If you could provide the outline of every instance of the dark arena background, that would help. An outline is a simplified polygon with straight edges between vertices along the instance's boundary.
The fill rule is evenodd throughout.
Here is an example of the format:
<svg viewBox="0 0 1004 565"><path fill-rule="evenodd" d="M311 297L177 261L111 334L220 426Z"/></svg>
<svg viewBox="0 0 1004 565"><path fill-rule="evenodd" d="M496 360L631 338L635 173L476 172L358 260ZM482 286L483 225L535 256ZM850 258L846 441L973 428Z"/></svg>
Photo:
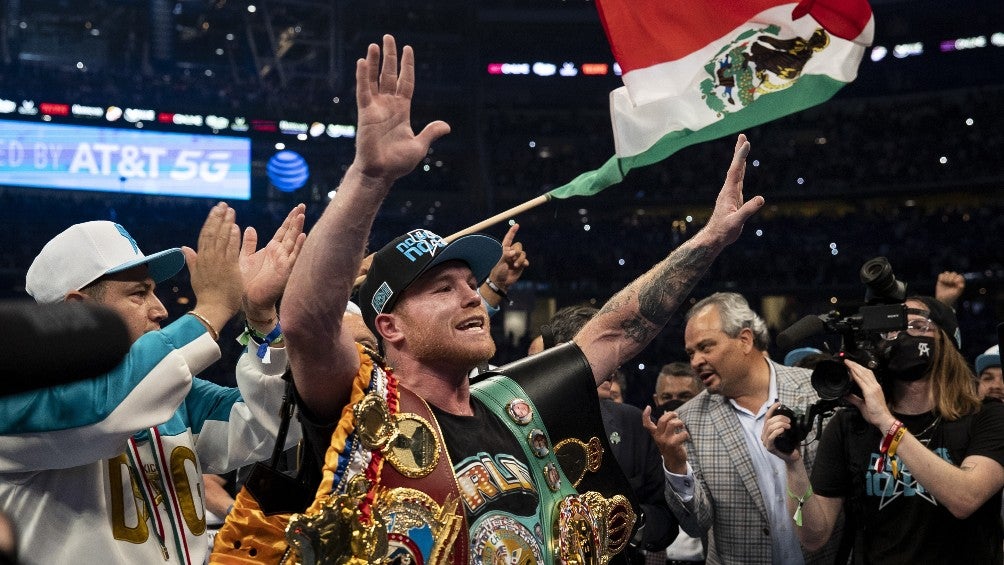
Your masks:
<svg viewBox="0 0 1004 565"><path fill-rule="evenodd" d="M418 1L410 0L182 0L5 0L0 47L0 299L24 301L24 273L44 242L72 223L102 218L123 223L146 253L181 245L193 246L208 207L222 198L238 210L238 222L269 236L293 204L305 201L310 229L354 155L354 63L384 32L415 48L418 63L413 118L416 129L435 118L450 122L453 133L436 143L425 162L395 186L376 223L370 246L377 247L411 227L426 227L445 236L536 196L606 162L613 153L607 95L621 84L593 2L578 0ZM938 272L963 272L967 286L958 306L965 355L970 361L996 340L995 326L1004 319L1004 111L1004 1L873 0L877 35L859 68L859 77L827 103L747 131L753 147L744 192L766 197L767 207L748 223L740 240L724 252L691 295L696 300L720 289L741 292L768 321L774 335L806 314L854 313L866 293L858 272L866 260L884 255L911 291L931 295ZM633 172L621 183L595 196L553 201L515 217L532 265L509 295L512 301L493 321L500 364L523 354L532 335L556 308L586 301L598 305L701 227L724 177L734 136L684 149L663 162ZM629 403L646 403L661 364L684 359L682 310L654 343L625 369ZM184 273L160 286L160 295L174 317L191 308L192 295ZM46 172L56 155L73 143L75 177ZM169 173L155 157L174 146L186 148ZM812 345L836 347L834 336L820 336ZM486 231L500 239L507 228L501 223ZM206 377L227 381L223 368ZM33 139L30 153L17 139Z"/></svg>

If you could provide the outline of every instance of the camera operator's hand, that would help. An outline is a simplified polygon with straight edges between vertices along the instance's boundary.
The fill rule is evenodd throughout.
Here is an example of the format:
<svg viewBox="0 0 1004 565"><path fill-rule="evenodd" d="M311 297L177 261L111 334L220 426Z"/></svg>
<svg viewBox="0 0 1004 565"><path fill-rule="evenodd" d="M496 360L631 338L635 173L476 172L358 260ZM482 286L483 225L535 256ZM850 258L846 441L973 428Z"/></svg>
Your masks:
<svg viewBox="0 0 1004 565"><path fill-rule="evenodd" d="M761 435L761 440L764 446L769 452L788 463L798 462L801 458L800 449L793 449L790 453L786 453L777 449L775 442L779 436L792 428L792 423L788 416L782 415L774 415L781 405L781 402L775 402L768 410L765 417L765 423Z"/></svg>
<svg viewBox="0 0 1004 565"><path fill-rule="evenodd" d="M663 458L665 468L674 474L687 475L687 454L685 443L690 437L685 425L676 412L671 411L665 413L654 423L651 418L652 407L647 405L642 414L642 423L645 428L652 436Z"/></svg>
<svg viewBox="0 0 1004 565"><path fill-rule="evenodd" d="M862 393L860 397L854 394L845 395L845 399L858 408L863 418L870 423L874 425L883 432L889 429L895 421L887 405L882 388L871 370L849 359L845 359L845 363L853 380L859 387Z"/></svg>

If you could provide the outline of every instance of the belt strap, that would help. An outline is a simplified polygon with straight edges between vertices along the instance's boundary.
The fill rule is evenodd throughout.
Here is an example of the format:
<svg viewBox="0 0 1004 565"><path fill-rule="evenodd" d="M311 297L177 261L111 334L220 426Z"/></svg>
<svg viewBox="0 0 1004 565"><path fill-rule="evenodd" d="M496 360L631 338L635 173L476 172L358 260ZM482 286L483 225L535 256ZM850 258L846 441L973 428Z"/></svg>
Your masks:
<svg viewBox="0 0 1004 565"><path fill-rule="evenodd" d="M552 539L555 533L555 512L558 507L557 502L565 497L577 494L573 486L561 469L541 417L527 394L515 381L503 376L491 376L471 386L471 393L495 414L508 428L522 448L540 498L539 520L544 532L544 539ZM524 401L530 408L529 421L520 422L509 414L510 403ZM543 456L534 453L531 443L531 433L537 434L538 429L547 438L548 452ZM558 484L554 488L546 478L549 473L559 476ZM554 554L545 548L544 554L545 562L549 564L554 562ZM536 524L528 523L524 517L512 517L533 531Z"/></svg>
<svg viewBox="0 0 1004 565"><path fill-rule="evenodd" d="M415 488L427 494L440 505L449 498L460 501L460 493L453 470L453 466L446 449L441 430L428 404L420 397L403 386L399 386L399 413L410 413L418 415L432 424L432 430L436 437L436 443L439 454L437 463L430 474L419 479L405 477L395 469L393 465L384 464L381 476L381 485L389 490L398 487ZM468 533L463 505L459 503L455 512L464 523L453 546L452 561L455 565L468 565Z"/></svg>

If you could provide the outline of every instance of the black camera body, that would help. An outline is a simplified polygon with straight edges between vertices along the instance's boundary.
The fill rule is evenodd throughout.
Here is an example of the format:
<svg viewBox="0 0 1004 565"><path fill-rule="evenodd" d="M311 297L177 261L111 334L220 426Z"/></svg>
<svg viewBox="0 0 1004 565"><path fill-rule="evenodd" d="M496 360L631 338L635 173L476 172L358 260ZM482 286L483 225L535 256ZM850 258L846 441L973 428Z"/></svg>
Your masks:
<svg viewBox="0 0 1004 565"><path fill-rule="evenodd" d="M904 330L907 325L907 307L902 303L885 305L863 306L856 315L839 319L839 313L835 311L823 317L823 325L828 331L842 335L842 342L840 351L830 359L820 361L816 366L811 376L811 384L822 399L838 399L857 389L844 362L846 358L871 369L880 379L887 361L882 335L887 332Z"/></svg>
<svg viewBox="0 0 1004 565"><path fill-rule="evenodd" d="M841 347L837 354L818 363L810 376L811 384L821 400L807 408L806 413L799 415L786 406L781 406L775 413L789 417L793 426L774 442L779 451L789 453L806 438L816 416L827 416L844 403L843 397L849 394L860 394L860 390L854 382L843 360L850 359L872 370L881 382L887 360L882 333L905 330L907 326L906 285L895 278L891 266L885 257L876 257L865 262L860 271L861 280L866 286L865 303L856 314L844 317L836 311L802 320L789 328L795 334L808 333L801 338L824 332L841 336ZM778 342L796 340L796 337L778 335Z"/></svg>
<svg viewBox="0 0 1004 565"><path fill-rule="evenodd" d="M906 284L896 279L886 257L876 257L865 262L860 271L860 279L866 286L865 303L855 315L843 317L836 310L820 317L824 329L830 333L839 334L842 339L840 351L832 359L823 361L818 364L811 377L812 386L823 400L838 400L857 388L844 363L844 359L850 359L872 370L880 380L887 360L884 350L882 333L905 330L908 322L906 305Z"/></svg>
<svg viewBox="0 0 1004 565"><path fill-rule="evenodd" d="M797 414L790 408L782 404L775 411L774 415L781 415L787 417L791 423L791 427L776 438L774 444L778 451L789 454L795 450L805 439L812 428L813 422L817 422L817 438L822 432L823 420L834 413L837 408L843 404L841 400L828 400L824 399L810 405L807 412Z"/></svg>

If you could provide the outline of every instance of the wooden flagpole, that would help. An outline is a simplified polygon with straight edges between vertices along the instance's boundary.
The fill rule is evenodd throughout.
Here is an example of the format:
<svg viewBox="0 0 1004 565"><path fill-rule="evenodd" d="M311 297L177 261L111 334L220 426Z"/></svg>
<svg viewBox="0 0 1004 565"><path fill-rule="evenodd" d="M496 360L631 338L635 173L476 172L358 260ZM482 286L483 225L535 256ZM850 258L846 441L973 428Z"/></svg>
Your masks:
<svg viewBox="0 0 1004 565"><path fill-rule="evenodd" d="M495 215L444 238L447 243L451 242L463 236L478 232L510 218L523 212L550 201L552 198L549 193L545 193L530 200ZM360 285L365 279L365 275L360 275L355 281L354 286ZM372 259L372 254L364 259L362 264L367 266Z"/></svg>

